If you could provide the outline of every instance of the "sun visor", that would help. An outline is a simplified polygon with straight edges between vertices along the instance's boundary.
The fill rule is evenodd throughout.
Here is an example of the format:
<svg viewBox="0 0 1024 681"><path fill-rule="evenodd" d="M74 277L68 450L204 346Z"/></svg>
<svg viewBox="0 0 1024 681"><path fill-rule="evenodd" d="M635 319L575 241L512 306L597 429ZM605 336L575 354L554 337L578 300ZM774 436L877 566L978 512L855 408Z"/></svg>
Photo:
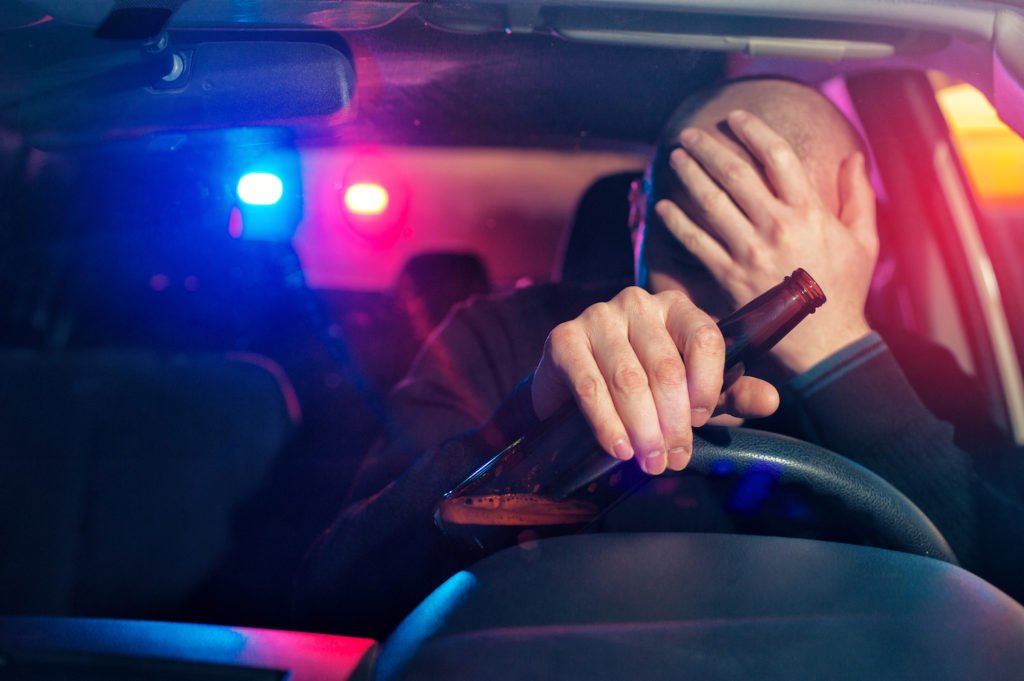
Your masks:
<svg viewBox="0 0 1024 681"><path fill-rule="evenodd" d="M222 37L223 33L194 31L170 34L168 42L154 49L116 45L94 57L55 65L30 75L19 113L22 127L29 135L60 138L129 136L158 130L195 129L261 125L293 125L314 121L335 121L347 112L354 90L354 69L348 49L338 35L301 32L262 34L245 33L244 39Z"/></svg>

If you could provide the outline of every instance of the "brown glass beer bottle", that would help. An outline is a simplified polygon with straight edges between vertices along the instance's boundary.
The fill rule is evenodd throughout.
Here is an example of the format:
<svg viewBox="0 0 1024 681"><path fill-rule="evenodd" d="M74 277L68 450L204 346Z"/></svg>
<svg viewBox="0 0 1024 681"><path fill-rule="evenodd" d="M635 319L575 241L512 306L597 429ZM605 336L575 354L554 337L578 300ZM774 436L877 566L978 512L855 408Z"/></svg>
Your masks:
<svg viewBox="0 0 1024 681"><path fill-rule="evenodd" d="M447 536L480 556L526 540L575 532L587 527L650 478L633 462L614 459L595 442L588 424L573 402L531 432L514 442L442 498L435 510L435 522ZM818 284L802 268L718 323L726 343L726 380L740 376L742 367L764 356L781 339L826 300Z"/></svg>

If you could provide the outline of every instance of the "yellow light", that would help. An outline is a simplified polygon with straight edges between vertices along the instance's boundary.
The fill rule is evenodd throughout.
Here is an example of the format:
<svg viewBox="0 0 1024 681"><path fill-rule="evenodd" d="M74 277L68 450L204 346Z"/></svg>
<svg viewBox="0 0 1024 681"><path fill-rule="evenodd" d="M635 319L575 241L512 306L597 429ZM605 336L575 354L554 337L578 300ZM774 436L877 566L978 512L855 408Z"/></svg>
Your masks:
<svg viewBox="0 0 1024 681"><path fill-rule="evenodd" d="M356 215L369 216L380 215L387 210L389 203L389 196L387 190L378 184L368 183L358 183L349 186L345 191L344 200L347 210Z"/></svg>
<svg viewBox="0 0 1024 681"><path fill-rule="evenodd" d="M980 199L992 202L1024 202L1024 141L998 118L996 112L980 91L965 83L939 89L937 99L950 127L954 143L957 147L973 186Z"/></svg>

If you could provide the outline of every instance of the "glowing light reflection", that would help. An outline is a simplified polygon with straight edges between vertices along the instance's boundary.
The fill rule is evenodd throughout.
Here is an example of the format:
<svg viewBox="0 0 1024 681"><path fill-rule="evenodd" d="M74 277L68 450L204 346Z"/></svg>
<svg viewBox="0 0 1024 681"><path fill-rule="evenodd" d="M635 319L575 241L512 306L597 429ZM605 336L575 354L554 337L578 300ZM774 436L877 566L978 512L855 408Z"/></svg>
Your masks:
<svg viewBox="0 0 1024 681"><path fill-rule="evenodd" d="M939 105L948 121L953 138L975 190L982 199L1000 201L1024 201L1024 141L1011 129L1002 122L993 108L981 92L966 83L942 88L937 94Z"/></svg>
<svg viewBox="0 0 1024 681"><path fill-rule="evenodd" d="M382 214L387 210L389 203L389 195L386 189L378 184L370 183L358 183L350 186L345 190L344 200L345 206L348 211L356 215L372 216Z"/></svg>
<svg viewBox="0 0 1024 681"><path fill-rule="evenodd" d="M270 173L254 172L245 175L240 179L237 188L237 195L242 202L252 205L268 206L276 204L283 197L283 184L280 178Z"/></svg>

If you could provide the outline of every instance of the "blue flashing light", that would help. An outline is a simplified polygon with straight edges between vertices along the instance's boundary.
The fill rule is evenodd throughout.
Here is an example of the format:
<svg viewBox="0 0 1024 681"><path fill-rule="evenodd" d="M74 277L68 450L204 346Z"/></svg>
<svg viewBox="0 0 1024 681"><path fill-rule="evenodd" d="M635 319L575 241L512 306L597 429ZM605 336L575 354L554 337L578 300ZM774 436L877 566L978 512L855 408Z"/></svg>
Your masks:
<svg viewBox="0 0 1024 681"><path fill-rule="evenodd" d="M273 205L279 202L283 195L283 184L281 179L274 174L262 172L251 172L240 178L237 188L238 199L247 204L261 206Z"/></svg>

